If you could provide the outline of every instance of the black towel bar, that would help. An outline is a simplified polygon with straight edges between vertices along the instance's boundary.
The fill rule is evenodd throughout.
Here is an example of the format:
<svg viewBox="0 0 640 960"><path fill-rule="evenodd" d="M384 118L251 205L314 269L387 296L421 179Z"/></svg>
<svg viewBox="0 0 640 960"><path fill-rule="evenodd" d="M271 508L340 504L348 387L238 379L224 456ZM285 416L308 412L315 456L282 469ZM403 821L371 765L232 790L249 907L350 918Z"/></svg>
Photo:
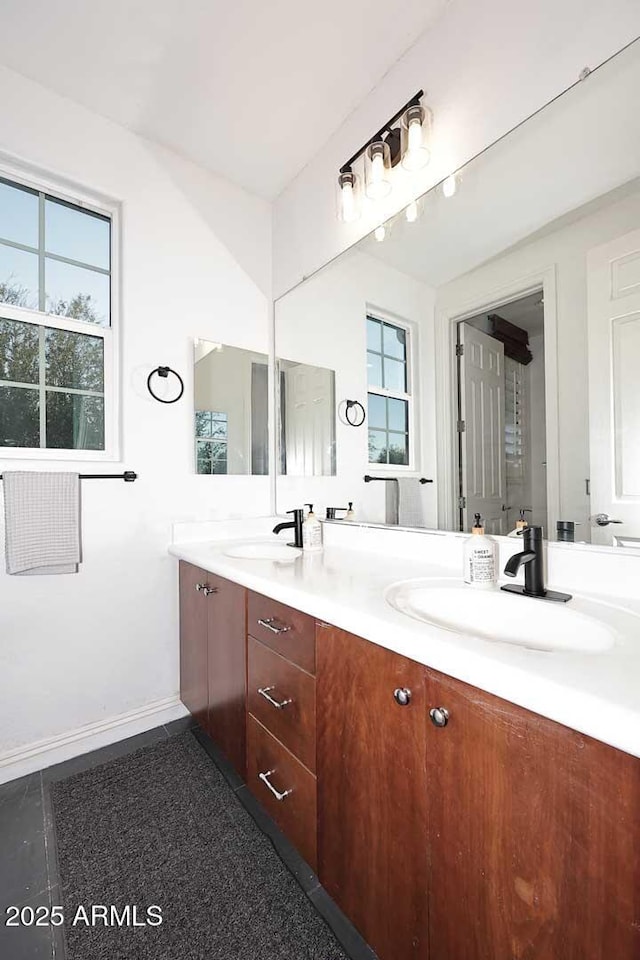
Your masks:
<svg viewBox="0 0 640 960"><path fill-rule="evenodd" d="M365 475L363 479L366 484L373 481L394 481L400 478L395 477L376 477L369 475ZM418 479L420 484L433 483L433 480L422 477Z"/></svg>
<svg viewBox="0 0 640 960"><path fill-rule="evenodd" d="M90 475L79 474L79 478L84 480L87 479L118 479L127 482L134 482L138 477L137 473L130 471L125 471L124 473L118 474L88 474ZM4 476L0 473L0 481Z"/></svg>

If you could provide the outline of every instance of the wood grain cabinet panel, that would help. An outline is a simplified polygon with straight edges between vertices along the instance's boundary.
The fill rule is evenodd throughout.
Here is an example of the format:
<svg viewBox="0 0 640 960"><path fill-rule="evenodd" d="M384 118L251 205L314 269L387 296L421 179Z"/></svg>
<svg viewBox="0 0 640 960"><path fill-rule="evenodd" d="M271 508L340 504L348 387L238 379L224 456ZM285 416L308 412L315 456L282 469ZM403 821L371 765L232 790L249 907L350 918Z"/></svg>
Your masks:
<svg viewBox="0 0 640 960"><path fill-rule="evenodd" d="M317 751L319 834L319 874L321 882L382 960L426 960L428 947L427 880L426 714L425 667L331 626L317 625ZM394 698L395 688L410 689L410 703L401 707ZM466 960L465 952L447 959Z"/></svg>
<svg viewBox="0 0 640 960"><path fill-rule="evenodd" d="M316 739L315 735L316 713L315 678L249 636L248 643L248 684L247 703L249 712L265 727L313 773L316 768ZM279 707L275 704L285 704Z"/></svg>
<svg viewBox="0 0 640 960"><path fill-rule="evenodd" d="M240 775L245 778L246 768L246 590L237 584L212 574L207 574L207 584L215 591L206 597L208 620L208 732Z"/></svg>
<svg viewBox="0 0 640 960"><path fill-rule="evenodd" d="M428 727L427 757L430 836L429 904L431 960L638 960L640 956L640 760L448 677L430 673L427 685L429 706L445 706L450 716L445 728Z"/></svg>
<svg viewBox="0 0 640 960"><path fill-rule="evenodd" d="M180 640L180 698L202 728L207 730L208 718L207 645L207 608L203 594L195 588L202 585L207 578L203 570L181 560L179 566Z"/></svg>
<svg viewBox="0 0 640 960"><path fill-rule="evenodd" d="M247 781L250 790L263 806L313 869L317 871L317 810L316 779L300 762L253 717L249 715L247 732L248 742L248 758ZM266 777L272 789L261 779L260 774ZM280 800L274 794L274 790L282 796Z"/></svg>
<svg viewBox="0 0 640 960"><path fill-rule="evenodd" d="M315 676L315 622L312 617L272 599L249 591L248 598L248 633L309 673Z"/></svg>

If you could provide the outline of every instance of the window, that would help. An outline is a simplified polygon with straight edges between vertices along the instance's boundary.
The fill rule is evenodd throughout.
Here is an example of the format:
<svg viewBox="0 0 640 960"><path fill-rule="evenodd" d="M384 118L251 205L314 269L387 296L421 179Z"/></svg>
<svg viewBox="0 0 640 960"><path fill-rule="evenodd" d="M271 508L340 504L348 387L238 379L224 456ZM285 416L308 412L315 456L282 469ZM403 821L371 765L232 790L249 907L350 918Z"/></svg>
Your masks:
<svg viewBox="0 0 640 960"><path fill-rule="evenodd" d="M228 460L227 456L228 444L228 418L226 413L211 411L195 411L196 450L196 473L201 474L227 474Z"/></svg>
<svg viewBox="0 0 640 960"><path fill-rule="evenodd" d="M0 177L0 449L24 455L28 450L44 451L85 451L85 457L107 455L113 421L111 372L113 352L111 294L112 272L112 216L25 185Z"/></svg>
<svg viewBox="0 0 640 960"><path fill-rule="evenodd" d="M409 344L410 334L409 329L368 315L367 320L368 421L369 463L381 464L410 465L413 453L410 447L411 390L409 356Z"/></svg>

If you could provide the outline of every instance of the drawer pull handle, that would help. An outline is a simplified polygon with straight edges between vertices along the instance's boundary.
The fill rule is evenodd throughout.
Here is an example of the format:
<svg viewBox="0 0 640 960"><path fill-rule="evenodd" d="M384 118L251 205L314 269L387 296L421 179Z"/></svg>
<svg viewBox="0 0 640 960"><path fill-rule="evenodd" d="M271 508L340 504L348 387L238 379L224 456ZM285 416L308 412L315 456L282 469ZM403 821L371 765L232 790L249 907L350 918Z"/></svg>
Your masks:
<svg viewBox="0 0 640 960"><path fill-rule="evenodd" d="M282 801L293 792L291 788L280 793L271 783L269 779L275 772L275 770L270 770L265 773L259 773L259 778L267 787L276 799L278 801Z"/></svg>
<svg viewBox="0 0 640 960"><path fill-rule="evenodd" d="M258 688L257 692L272 705L275 709L282 709L293 702L291 697L284 700L280 701L277 700L270 695L270 691L276 689L272 686L268 686L270 687Z"/></svg>
<svg viewBox="0 0 640 960"><path fill-rule="evenodd" d="M261 618L257 620L257 623L275 634L281 634L290 631L291 627L280 623L273 617L269 618Z"/></svg>

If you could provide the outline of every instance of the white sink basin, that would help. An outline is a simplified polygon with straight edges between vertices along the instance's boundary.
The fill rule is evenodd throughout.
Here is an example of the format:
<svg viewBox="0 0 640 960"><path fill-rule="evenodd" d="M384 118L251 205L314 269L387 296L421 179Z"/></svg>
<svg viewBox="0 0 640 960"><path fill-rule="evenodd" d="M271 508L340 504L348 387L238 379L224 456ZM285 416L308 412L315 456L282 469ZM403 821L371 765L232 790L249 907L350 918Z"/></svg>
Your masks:
<svg viewBox="0 0 640 960"><path fill-rule="evenodd" d="M293 561L302 554L301 550L283 543L268 541L256 541L254 542L243 542L227 547L224 551L224 555L233 558L280 561L281 562Z"/></svg>
<svg viewBox="0 0 640 960"><path fill-rule="evenodd" d="M617 637L616 631L601 620L572 608L571 603L558 603L512 595L499 590L479 590L464 586L457 580L424 580L398 582L387 589L385 599L395 609L415 619L461 634L491 641L499 641L541 651L555 652L600 653L612 647Z"/></svg>

